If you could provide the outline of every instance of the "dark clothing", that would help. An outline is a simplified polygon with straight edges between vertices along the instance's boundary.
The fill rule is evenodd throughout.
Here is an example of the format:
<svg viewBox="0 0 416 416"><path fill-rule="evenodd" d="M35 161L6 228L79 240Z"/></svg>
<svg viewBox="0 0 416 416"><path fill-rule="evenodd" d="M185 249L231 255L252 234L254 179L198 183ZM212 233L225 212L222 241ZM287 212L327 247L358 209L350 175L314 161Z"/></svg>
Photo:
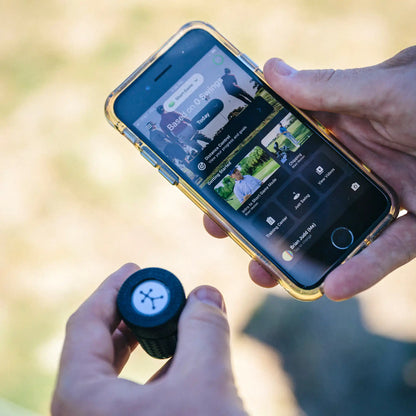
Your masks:
<svg viewBox="0 0 416 416"><path fill-rule="evenodd" d="M237 81L235 76L231 74L226 74L222 76L223 85L227 93L233 95L233 93L237 92L240 88L237 86Z"/></svg>
<svg viewBox="0 0 416 416"><path fill-rule="evenodd" d="M183 160L186 158L187 154L179 144L173 142L168 138L166 134L159 130L154 129L150 131L150 139L153 144L161 151L167 156L171 159L178 159Z"/></svg>
<svg viewBox="0 0 416 416"><path fill-rule="evenodd" d="M165 148L168 143L166 133L165 135L162 131L155 129L151 130L149 136L150 140L156 147L162 151L164 151Z"/></svg>
<svg viewBox="0 0 416 416"><path fill-rule="evenodd" d="M221 77L222 79L224 88L229 95L231 95L247 104L250 104L253 100L253 98L245 91L240 87L238 86L237 81L235 76L231 74L225 74Z"/></svg>
<svg viewBox="0 0 416 416"><path fill-rule="evenodd" d="M184 115L174 111L161 114L160 126L165 133L173 140L177 140L183 144L190 147L198 152L202 150L202 146L197 142L196 143L195 137L198 132L192 125L190 120L184 117Z"/></svg>
<svg viewBox="0 0 416 416"><path fill-rule="evenodd" d="M165 148L164 152L166 156L173 160L174 159L185 160L187 154L180 145L179 145L175 143L169 143Z"/></svg>

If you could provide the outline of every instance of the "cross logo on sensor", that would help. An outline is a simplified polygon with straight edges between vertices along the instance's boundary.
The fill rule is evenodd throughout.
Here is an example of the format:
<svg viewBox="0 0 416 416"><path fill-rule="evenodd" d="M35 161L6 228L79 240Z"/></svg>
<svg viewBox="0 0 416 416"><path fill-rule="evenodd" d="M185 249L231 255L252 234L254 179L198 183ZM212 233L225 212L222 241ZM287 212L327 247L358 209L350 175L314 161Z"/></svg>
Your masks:
<svg viewBox="0 0 416 416"><path fill-rule="evenodd" d="M133 292L131 301L134 308L140 313L148 316L155 315L163 311L169 303L169 289L162 282L155 280L147 280L138 285Z"/></svg>

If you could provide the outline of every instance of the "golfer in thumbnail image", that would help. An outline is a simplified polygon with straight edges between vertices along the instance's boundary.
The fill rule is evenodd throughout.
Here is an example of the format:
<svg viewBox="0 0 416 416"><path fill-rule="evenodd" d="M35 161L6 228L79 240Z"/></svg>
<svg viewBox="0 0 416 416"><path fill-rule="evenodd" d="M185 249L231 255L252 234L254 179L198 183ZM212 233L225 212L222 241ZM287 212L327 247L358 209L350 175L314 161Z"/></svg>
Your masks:
<svg viewBox="0 0 416 416"><path fill-rule="evenodd" d="M205 147L211 140L206 137L193 127L190 120L179 113L174 111L166 112L162 104L156 108L161 117L160 126L164 133L177 140L185 145L186 150L197 152L201 151L203 147L199 142L203 142ZM168 129L170 128L167 126L175 124L175 127Z"/></svg>
<svg viewBox="0 0 416 416"><path fill-rule="evenodd" d="M297 148L301 147L300 146L300 144L296 139L288 130L288 129L281 124L278 125L280 134L282 134Z"/></svg>
<svg viewBox="0 0 416 416"><path fill-rule="evenodd" d="M166 134L162 131L158 129L156 123L149 121L146 125L146 126L149 131L149 138L152 143L160 150L163 152L168 144L172 143L171 141Z"/></svg>
<svg viewBox="0 0 416 416"><path fill-rule="evenodd" d="M247 104L250 104L253 100L250 94L249 94L243 89L238 85L236 77L232 74L230 68L224 68L224 74L221 78L223 83L224 88L228 94L242 101Z"/></svg>
<svg viewBox="0 0 416 416"><path fill-rule="evenodd" d="M146 125L149 131L149 138L152 143L160 150L173 160L185 160L187 155L184 149L178 144L176 140L173 140L169 137L162 131L157 128L156 123L152 122L148 122Z"/></svg>
<svg viewBox="0 0 416 416"><path fill-rule="evenodd" d="M158 129L156 123L152 122L148 122L146 125L149 131L149 138L152 143L178 166L181 170L187 174L192 178L196 178L196 175L186 166L184 162L187 161L187 154L183 148L178 144L176 140L174 141L169 137L162 131Z"/></svg>
<svg viewBox="0 0 416 416"><path fill-rule="evenodd" d="M240 170L236 166L230 173L231 178L235 179L235 184L233 190L235 195L241 204L247 201L250 196L256 191L257 191L262 184L262 181L250 175L242 175Z"/></svg>

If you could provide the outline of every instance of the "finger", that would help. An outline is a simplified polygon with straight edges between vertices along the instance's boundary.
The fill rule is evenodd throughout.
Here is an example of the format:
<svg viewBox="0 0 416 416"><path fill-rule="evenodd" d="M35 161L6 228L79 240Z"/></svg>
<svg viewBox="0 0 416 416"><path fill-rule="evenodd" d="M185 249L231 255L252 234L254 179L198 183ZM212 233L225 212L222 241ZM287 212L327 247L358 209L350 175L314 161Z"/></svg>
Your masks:
<svg viewBox="0 0 416 416"><path fill-rule="evenodd" d="M126 264L106 279L100 286L80 307L70 318L67 325L67 331L61 358L61 375L71 371L71 380L85 377L90 373L96 375L100 374L113 375L118 374L114 366L115 352L112 335L120 322L116 307L116 299L118 291L125 280L132 274L140 268L134 264Z"/></svg>
<svg viewBox="0 0 416 416"><path fill-rule="evenodd" d="M265 64L264 73L267 81L278 94L291 103L305 110L339 112L362 116L367 116L373 113L378 107L379 102L385 98L377 95L381 72L374 67L344 70L325 69L321 70L306 70L296 71L279 58L272 58Z"/></svg>
<svg viewBox="0 0 416 416"><path fill-rule="evenodd" d="M416 217L411 214L406 214L391 225L378 239L359 254L334 270L326 279L324 285L324 291L327 297L333 300L343 300L351 297L367 289L375 284L392 271L416 257Z"/></svg>
<svg viewBox="0 0 416 416"><path fill-rule="evenodd" d="M262 287L269 288L276 286L278 283L277 278L274 277L264 268L256 261L252 260L249 265L249 272L250 276L254 283Z"/></svg>
<svg viewBox="0 0 416 416"><path fill-rule="evenodd" d="M203 223L206 230L209 234L216 238L223 238L227 237L227 234L220 225L219 225L207 215L205 214L203 218Z"/></svg>
<svg viewBox="0 0 416 416"><path fill-rule="evenodd" d="M118 328L114 332L112 336L113 343L114 349L114 357L113 366L118 375L121 372L128 360L133 350L137 347L138 343L137 339L128 327L122 321Z"/></svg>
<svg viewBox="0 0 416 416"><path fill-rule="evenodd" d="M208 379L214 384L232 379L229 340L229 327L225 312L225 307L222 296L217 290L209 286L201 286L193 291L189 296L185 307L180 318L178 329L178 342L176 351L169 374L173 377L180 377L191 378L202 383Z"/></svg>

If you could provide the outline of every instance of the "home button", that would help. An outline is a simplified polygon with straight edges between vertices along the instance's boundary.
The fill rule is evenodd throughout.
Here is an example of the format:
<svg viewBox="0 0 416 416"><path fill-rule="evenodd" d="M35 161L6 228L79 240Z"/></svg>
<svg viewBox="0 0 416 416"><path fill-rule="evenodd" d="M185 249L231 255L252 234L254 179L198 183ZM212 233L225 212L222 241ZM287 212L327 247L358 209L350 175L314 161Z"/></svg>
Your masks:
<svg viewBox="0 0 416 416"><path fill-rule="evenodd" d="M350 247L354 241L354 236L352 232L348 228L344 227L339 227L332 231L331 236L331 242L335 248L342 250L344 250Z"/></svg>

